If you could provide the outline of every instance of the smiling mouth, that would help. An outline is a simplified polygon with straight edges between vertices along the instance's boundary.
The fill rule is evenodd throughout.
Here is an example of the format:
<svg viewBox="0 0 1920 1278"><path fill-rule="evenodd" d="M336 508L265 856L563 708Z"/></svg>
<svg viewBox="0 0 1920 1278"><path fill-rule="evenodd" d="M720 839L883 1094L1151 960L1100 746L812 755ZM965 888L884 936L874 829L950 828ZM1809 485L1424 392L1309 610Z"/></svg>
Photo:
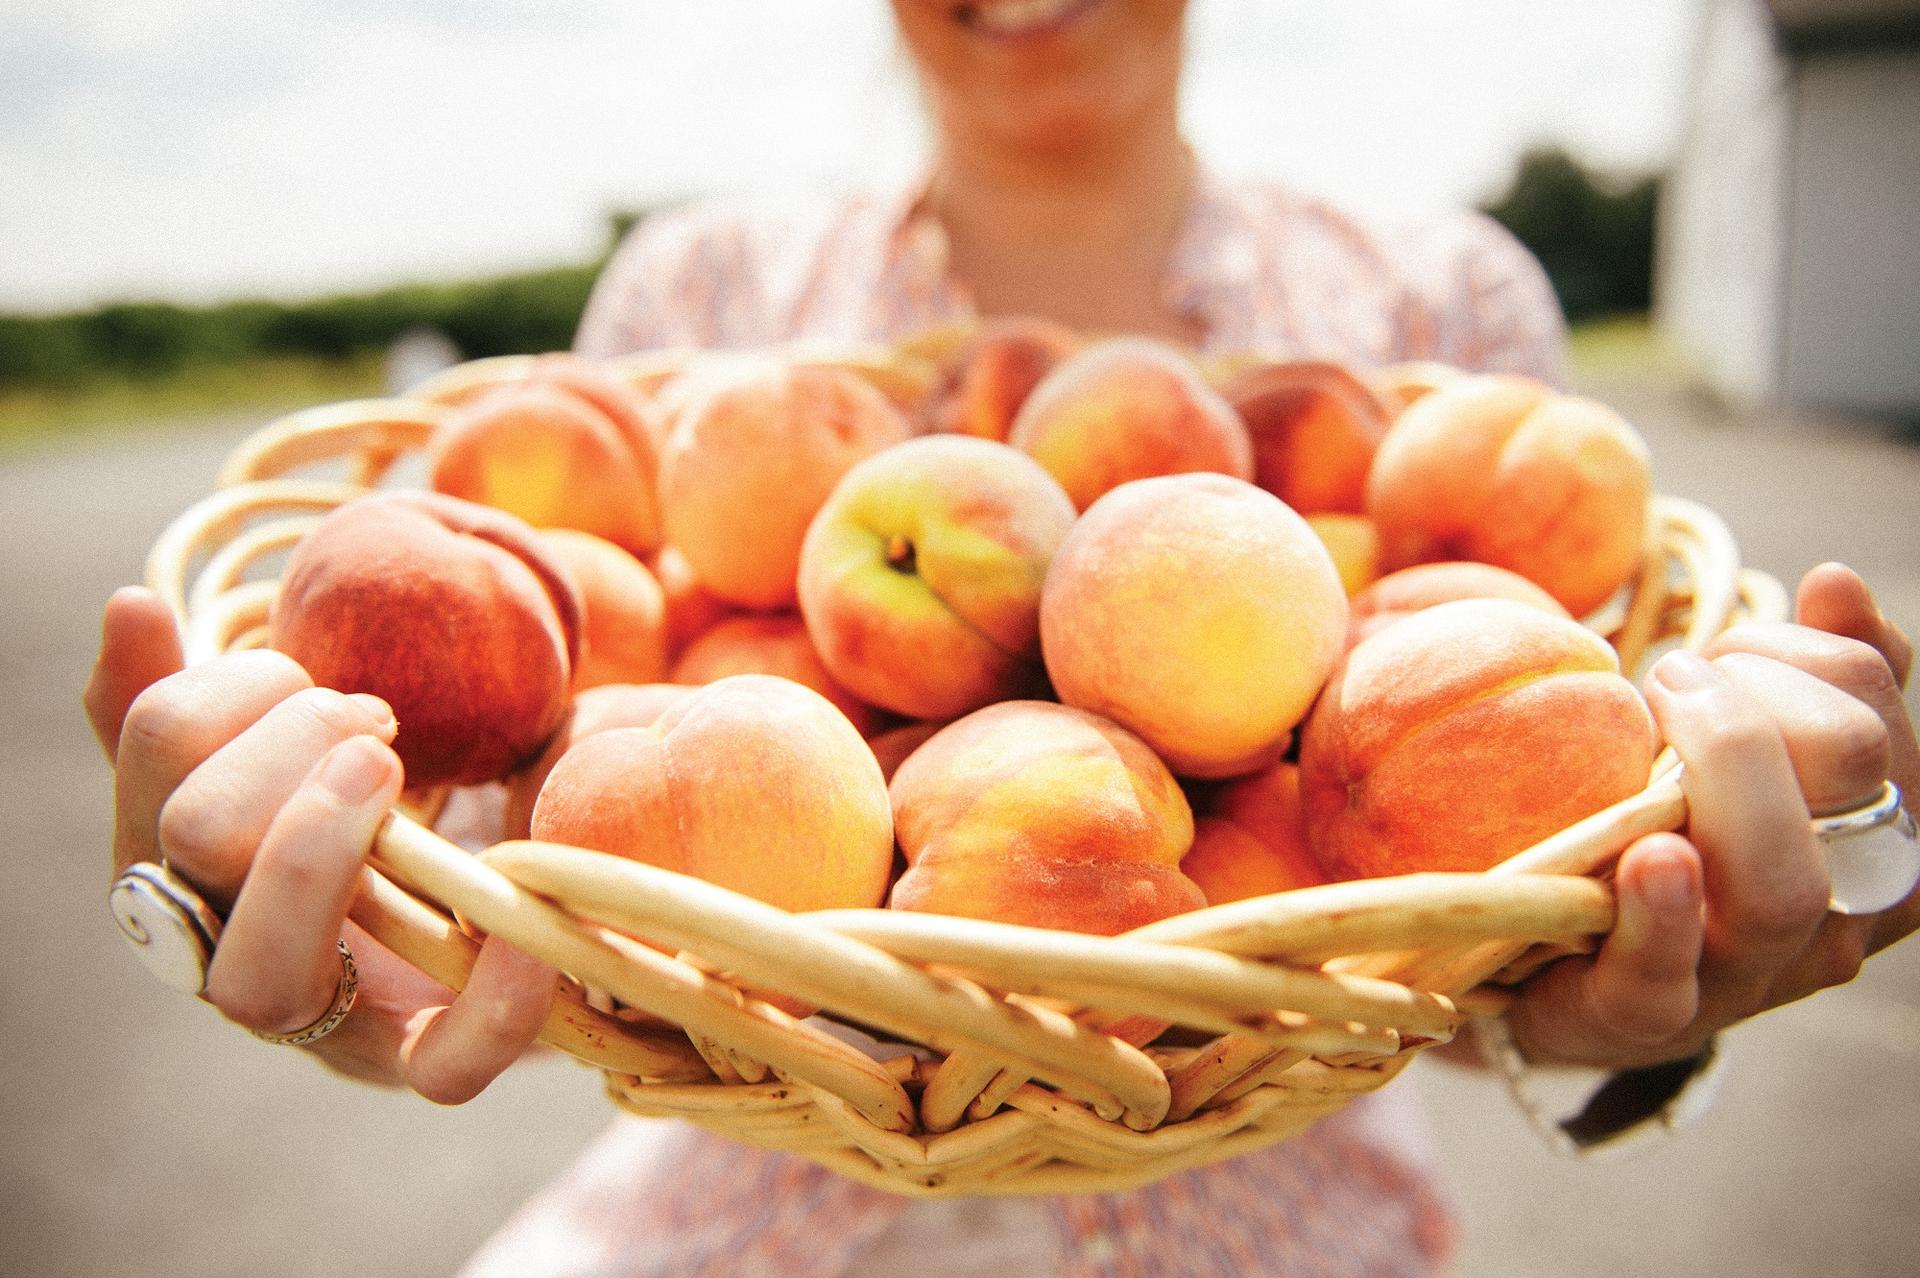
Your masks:
<svg viewBox="0 0 1920 1278"><path fill-rule="evenodd" d="M952 16L959 25L980 34L1004 38L1035 35L1063 25L1094 5L1097 0L969 0L954 6Z"/></svg>

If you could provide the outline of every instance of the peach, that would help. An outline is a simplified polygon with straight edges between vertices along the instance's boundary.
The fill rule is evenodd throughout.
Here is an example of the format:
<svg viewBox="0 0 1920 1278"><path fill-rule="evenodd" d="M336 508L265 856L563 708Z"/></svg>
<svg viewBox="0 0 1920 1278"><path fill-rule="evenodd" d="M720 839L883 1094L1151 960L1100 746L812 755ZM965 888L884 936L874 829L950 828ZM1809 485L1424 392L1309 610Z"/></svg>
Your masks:
<svg viewBox="0 0 1920 1278"><path fill-rule="evenodd" d="M915 439L864 460L848 472L812 523L802 548L798 583L802 615L828 670L859 697L912 718L948 718L1034 690L1039 675L1039 599L1051 558L1076 518L1072 503L1052 477L1034 460L1001 443L946 434Z"/></svg>
<svg viewBox="0 0 1920 1278"><path fill-rule="evenodd" d="M801 618L796 613L735 615L717 623L693 641L672 665L672 682L685 685L709 684L725 677L742 674L774 675L800 683L823 695L846 715L863 736L880 729L885 717L872 706L860 700L830 674L820 658Z"/></svg>
<svg viewBox="0 0 1920 1278"><path fill-rule="evenodd" d="M891 907L1091 933L1115 934L1204 904L1200 890L1177 869L1193 838L1191 809L1176 780L1143 741L1108 720L1053 703L1011 700L979 710L938 732L899 766L890 785L899 845L910 867L891 891Z"/></svg>
<svg viewBox="0 0 1920 1278"><path fill-rule="evenodd" d="M580 589L584 608L583 656L575 668L572 687L576 691L604 684L649 683L664 679L668 663L664 591L642 562L615 544L581 531L559 528L542 530L542 539L569 570Z"/></svg>
<svg viewBox="0 0 1920 1278"><path fill-rule="evenodd" d="M1375 370L1367 379L1378 396L1388 404L1395 415L1426 395L1465 376L1463 371L1453 366L1431 360L1413 360L1400 362Z"/></svg>
<svg viewBox="0 0 1920 1278"><path fill-rule="evenodd" d="M922 421L930 431L971 435L1004 442L1020 407L1043 377L1078 348L1082 340L1071 330L1048 320L1015 318L988 322L972 338L945 358L937 383L923 406Z"/></svg>
<svg viewBox="0 0 1920 1278"><path fill-rule="evenodd" d="M1078 510L1085 510L1105 492L1130 480L1181 473L1213 471L1249 481L1255 473L1252 446L1245 427L1228 403L1206 383L1193 363L1176 349L1148 339L1124 338L1096 342L1061 363L1033 389L1014 420L1006 441L1035 458L1062 484Z"/></svg>
<svg viewBox="0 0 1920 1278"><path fill-rule="evenodd" d="M1110 492L1080 517L1056 555L1041 597L1041 632L1046 668L1062 701L1113 719L1142 737L1182 776L1217 778L1252 772L1278 761L1340 653L1347 622L1347 599L1330 555L1306 522L1279 499L1247 482L1218 475L1180 475L1136 481Z"/></svg>
<svg viewBox="0 0 1920 1278"><path fill-rule="evenodd" d="M792 348L793 362L800 366L838 368L854 374L880 392L911 420L917 421L924 403L936 380L937 370L930 362L898 349L882 345L837 348L827 347L822 349Z"/></svg>
<svg viewBox="0 0 1920 1278"><path fill-rule="evenodd" d="M1298 766L1284 763L1221 786L1196 808L1194 844L1179 868L1199 885L1210 905L1317 885L1328 880L1307 845Z"/></svg>
<svg viewBox="0 0 1920 1278"><path fill-rule="evenodd" d="M568 527L595 534L639 555L653 550L660 538L660 517L655 494L657 449L642 401L624 386L573 356L555 355L533 360L526 378L498 384L456 403L430 448L431 485L436 491L503 509L538 527Z"/></svg>
<svg viewBox="0 0 1920 1278"><path fill-rule="evenodd" d="M1571 619L1570 614L1550 594L1518 574L1495 566L1469 561L1444 561L1405 568L1381 578L1351 599L1348 647L1408 615L1442 603L1475 598L1506 599L1537 608L1551 615Z"/></svg>
<svg viewBox="0 0 1920 1278"><path fill-rule="evenodd" d="M1486 868L1645 787L1657 745L1651 716L1637 689L1621 675L1613 649L1580 624L1513 601L1475 599L1438 604L1388 626L1353 648L1321 698L1303 733L1300 760L1308 842L1323 869L1337 879L1427 870L1475 871Z"/></svg>
<svg viewBox="0 0 1920 1278"><path fill-rule="evenodd" d="M1574 615L1586 615L1632 579L1642 562L1651 500L1651 463L1645 443L1619 415L1594 401L1557 394L1542 383L1519 376L1466 376L1419 399L1397 419L1380 446L1367 487L1367 510L1382 534L1383 567L1389 571L1434 560L1475 560L1510 569L1541 586Z"/></svg>
<svg viewBox="0 0 1920 1278"><path fill-rule="evenodd" d="M605 374L628 389L639 403L645 406L643 421L646 432L654 442L656 454L664 444L675 409L673 389L686 370L701 353L692 347L666 347L638 351L606 361L601 367Z"/></svg>
<svg viewBox="0 0 1920 1278"><path fill-rule="evenodd" d="M683 555L674 546L666 545L661 548L648 564L663 592L665 611L665 630L669 657L676 656L696 637L735 611L731 606L716 597L702 585Z"/></svg>
<svg viewBox="0 0 1920 1278"><path fill-rule="evenodd" d="M568 572L528 525L498 510L430 493L379 493L351 501L331 513L293 549L269 617L269 645L295 659L319 684L348 692L369 692L388 701L400 726L394 744L411 787L477 783L503 777L540 751L567 713L569 683L581 650L581 602Z"/></svg>
<svg viewBox="0 0 1920 1278"><path fill-rule="evenodd" d="M930 720L906 723L869 736L868 740L885 777L890 782L901 764L924 744L952 721L950 720Z"/></svg>
<svg viewBox="0 0 1920 1278"><path fill-rule="evenodd" d="M703 585L718 598L744 607L771 610L793 607L800 548L807 526L843 474L857 461L909 437L913 431L905 416L877 390L852 372L834 367L791 367L762 363L711 372L680 412L661 459L660 497L668 540L682 553Z"/></svg>
<svg viewBox="0 0 1920 1278"><path fill-rule="evenodd" d="M570 746L596 733L618 727L649 727L675 703L695 693L695 688L666 683L616 684L598 685L577 693L565 722L536 760L507 778L503 830L506 838L524 838L530 835L532 811L539 792L554 765Z"/></svg>
<svg viewBox="0 0 1920 1278"><path fill-rule="evenodd" d="M802 685L772 676L740 675L705 686L669 707L650 727L612 728L586 736L559 758L540 791L532 816L533 837L620 855L688 874L789 910L874 907L883 899L894 855L887 787L864 740L829 701Z"/></svg>
<svg viewBox="0 0 1920 1278"><path fill-rule="evenodd" d="M1301 360L1259 364L1237 373L1225 386L1222 393L1242 419L1252 440L1255 482L1303 514L1334 512L1354 514L1362 511L1368 469L1394 412L1367 384L1337 363Z"/></svg>
<svg viewBox="0 0 1920 1278"><path fill-rule="evenodd" d="M1370 586L1379 575L1380 541L1377 529L1366 516L1341 513L1320 513L1305 516L1306 521L1328 550L1344 589L1350 598Z"/></svg>

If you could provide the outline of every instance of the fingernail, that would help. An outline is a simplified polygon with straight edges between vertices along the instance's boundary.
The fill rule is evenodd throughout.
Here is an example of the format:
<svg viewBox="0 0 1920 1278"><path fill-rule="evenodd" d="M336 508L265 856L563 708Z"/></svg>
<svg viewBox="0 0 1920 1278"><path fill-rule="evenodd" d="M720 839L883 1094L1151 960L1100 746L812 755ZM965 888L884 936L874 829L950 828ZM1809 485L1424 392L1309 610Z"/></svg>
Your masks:
<svg viewBox="0 0 1920 1278"><path fill-rule="evenodd" d="M1672 861L1658 861L1646 868L1642 877L1643 891L1653 909L1665 916L1693 911L1696 907L1693 876L1685 865Z"/></svg>
<svg viewBox="0 0 1920 1278"><path fill-rule="evenodd" d="M387 751L371 739L356 737L333 748L322 762L317 778L318 782L345 803L355 805L367 802L387 784L391 774L391 765Z"/></svg>
<svg viewBox="0 0 1920 1278"><path fill-rule="evenodd" d="M384 727L395 725L395 717L389 704L381 698L369 693L356 693L350 695L349 699L361 708L375 724Z"/></svg>
<svg viewBox="0 0 1920 1278"><path fill-rule="evenodd" d="M1696 691L1713 685L1718 679L1717 673L1709 662L1695 653L1684 650L1676 650L1662 657L1653 670L1654 679L1671 691L1682 693Z"/></svg>

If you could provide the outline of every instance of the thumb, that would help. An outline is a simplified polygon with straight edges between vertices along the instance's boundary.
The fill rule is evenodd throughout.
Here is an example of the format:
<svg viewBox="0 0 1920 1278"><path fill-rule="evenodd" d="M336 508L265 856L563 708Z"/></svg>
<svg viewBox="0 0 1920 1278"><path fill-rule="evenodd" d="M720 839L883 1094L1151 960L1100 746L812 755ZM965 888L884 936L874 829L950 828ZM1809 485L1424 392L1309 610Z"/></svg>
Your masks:
<svg viewBox="0 0 1920 1278"><path fill-rule="evenodd" d="M140 587L123 587L110 598L104 611L101 647L82 699L93 730L110 761L115 757L124 720L133 701L146 687L182 669L184 662L179 634L173 612L153 591Z"/></svg>

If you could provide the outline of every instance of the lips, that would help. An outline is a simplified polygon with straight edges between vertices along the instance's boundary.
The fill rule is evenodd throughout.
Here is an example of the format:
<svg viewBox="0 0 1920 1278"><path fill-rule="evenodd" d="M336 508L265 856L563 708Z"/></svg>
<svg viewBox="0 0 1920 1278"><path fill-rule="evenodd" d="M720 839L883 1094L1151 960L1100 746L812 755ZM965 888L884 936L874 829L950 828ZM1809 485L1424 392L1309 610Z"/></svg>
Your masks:
<svg viewBox="0 0 1920 1278"><path fill-rule="evenodd" d="M1016 38L1037 35L1063 26L1094 6L1099 0L970 0L953 7L954 20L975 33L998 38Z"/></svg>

